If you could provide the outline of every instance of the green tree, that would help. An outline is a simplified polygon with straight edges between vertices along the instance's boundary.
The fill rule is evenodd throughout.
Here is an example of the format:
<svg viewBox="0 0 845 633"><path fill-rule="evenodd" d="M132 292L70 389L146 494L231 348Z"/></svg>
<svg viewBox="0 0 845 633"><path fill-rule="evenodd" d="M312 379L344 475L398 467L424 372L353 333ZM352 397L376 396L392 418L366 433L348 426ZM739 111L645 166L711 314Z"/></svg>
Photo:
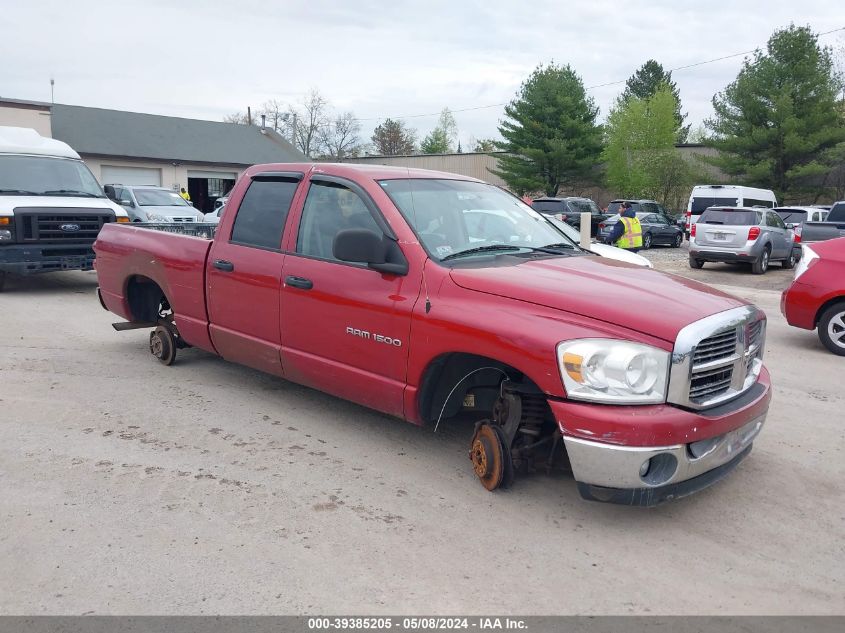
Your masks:
<svg viewBox="0 0 845 633"><path fill-rule="evenodd" d="M648 60L626 81L626 85L620 97L620 101L624 102L632 98L647 99L653 96L661 86L667 85L671 91L676 101L674 114L676 125L676 140L680 143L686 142L689 132L690 126L683 125L687 115L681 113L681 105L680 94L676 84L672 79L671 71L666 71L661 64L654 60Z"/></svg>
<svg viewBox="0 0 845 633"><path fill-rule="evenodd" d="M420 150L426 154L444 154L450 152L450 144L446 131L437 126L434 130L424 138L420 145Z"/></svg>
<svg viewBox="0 0 845 633"><path fill-rule="evenodd" d="M587 97L581 78L568 65L560 67L551 62L547 67L538 66L522 85L515 99L505 106L506 119L502 121L498 129L504 140L495 142L496 147L506 152L499 160L499 168L492 172L503 178L510 188L520 195L541 190L548 195L556 195L563 186L574 186L593 176L601 150L601 128L595 124L598 111L592 98Z"/></svg>
<svg viewBox="0 0 845 633"><path fill-rule="evenodd" d="M472 152L485 153L490 153L496 150L496 142L491 139L479 139L475 141Z"/></svg>
<svg viewBox="0 0 845 633"><path fill-rule="evenodd" d="M726 173L739 178L746 184L773 189L780 199L793 200L819 196L824 189L824 179L834 166L838 152L834 151L845 139L845 123L837 100L843 87L842 76L835 70L831 49L818 45L817 36L810 28L791 26L777 31L770 37L765 51L756 51L752 59L746 59L736 79L713 98L714 116L705 123L715 136L709 143L719 151L719 156L711 161Z"/></svg>
<svg viewBox="0 0 845 633"><path fill-rule="evenodd" d="M415 148L416 140L416 134L415 130L407 128L404 122L387 118L383 123L376 127L372 136L372 142L377 152L381 155L404 155L413 153Z"/></svg>
<svg viewBox="0 0 845 633"><path fill-rule="evenodd" d="M677 100L669 84L661 84L653 95L643 98L631 97L619 100L609 114L606 126L606 143L602 156L606 166L606 179L609 186L614 192L624 197L656 199L677 209L678 191L688 195L688 189L697 173L694 164L685 160L675 146L677 130L675 117Z"/></svg>

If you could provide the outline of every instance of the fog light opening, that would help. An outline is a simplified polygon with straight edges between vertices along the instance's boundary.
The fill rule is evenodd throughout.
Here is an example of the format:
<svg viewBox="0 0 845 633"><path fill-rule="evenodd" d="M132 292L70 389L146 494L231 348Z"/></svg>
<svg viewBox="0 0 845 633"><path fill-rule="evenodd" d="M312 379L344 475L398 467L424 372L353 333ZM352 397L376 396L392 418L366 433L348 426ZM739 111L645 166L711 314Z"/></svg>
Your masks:
<svg viewBox="0 0 845 633"><path fill-rule="evenodd" d="M660 453L643 463L640 468L640 477L643 482L649 486L658 486L667 483L675 474L677 470L678 464L677 458L671 453Z"/></svg>

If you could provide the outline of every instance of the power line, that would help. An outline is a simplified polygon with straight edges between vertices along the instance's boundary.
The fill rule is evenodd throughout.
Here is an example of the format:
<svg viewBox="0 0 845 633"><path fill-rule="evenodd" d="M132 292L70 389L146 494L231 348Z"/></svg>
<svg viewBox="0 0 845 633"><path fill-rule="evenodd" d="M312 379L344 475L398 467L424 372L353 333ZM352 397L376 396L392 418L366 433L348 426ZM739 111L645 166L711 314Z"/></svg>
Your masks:
<svg viewBox="0 0 845 633"><path fill-rule="evenodd" d="M756 52L760 47L757 48L712 59L685 65L669 69L665 72L674 72L734 58L750 54ZM389 118L394 119L403 119L422 118L432 116L438 116L440 112L419 114L401 116L357 118L355 120L360 122L369 121L377 121ZM453 113L473 111L498 107L503 107L510 102L499 103L479 106L450 110ZM621 84L627 82L627 79L593 85L586 87L585 90L589 90ZM817 34L817 38L841 31L845 31L845 27L841 27Z"/></svg>

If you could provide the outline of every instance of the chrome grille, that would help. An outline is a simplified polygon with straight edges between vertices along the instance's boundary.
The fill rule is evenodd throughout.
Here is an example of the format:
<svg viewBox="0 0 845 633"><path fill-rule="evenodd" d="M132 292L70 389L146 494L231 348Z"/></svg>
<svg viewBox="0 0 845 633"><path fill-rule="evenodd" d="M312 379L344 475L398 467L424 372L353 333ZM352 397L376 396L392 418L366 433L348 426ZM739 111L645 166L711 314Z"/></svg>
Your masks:
<svg viewBox="0 0 845 633"><path fill-rule="evenodd" d="M747 306L726 311L701 320L686 327L679 332L673 353L668 402L695 409L703 409L714 406L738 396L753 386L761 369L765 328L765 315L753 306Z"/></svg>

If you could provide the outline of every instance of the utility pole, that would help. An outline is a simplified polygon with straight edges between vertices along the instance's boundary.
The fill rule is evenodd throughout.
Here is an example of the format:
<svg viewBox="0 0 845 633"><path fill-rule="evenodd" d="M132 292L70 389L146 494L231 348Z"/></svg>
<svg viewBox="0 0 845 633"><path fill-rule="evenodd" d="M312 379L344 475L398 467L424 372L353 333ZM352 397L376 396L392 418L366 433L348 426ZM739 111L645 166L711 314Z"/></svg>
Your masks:
<svg viewBox="0 0 845 633"><path fill-rule="evenodd" d="M55 84L54 78L50 77L51 97L51 104L54 104L54 82Z"/></svg>

